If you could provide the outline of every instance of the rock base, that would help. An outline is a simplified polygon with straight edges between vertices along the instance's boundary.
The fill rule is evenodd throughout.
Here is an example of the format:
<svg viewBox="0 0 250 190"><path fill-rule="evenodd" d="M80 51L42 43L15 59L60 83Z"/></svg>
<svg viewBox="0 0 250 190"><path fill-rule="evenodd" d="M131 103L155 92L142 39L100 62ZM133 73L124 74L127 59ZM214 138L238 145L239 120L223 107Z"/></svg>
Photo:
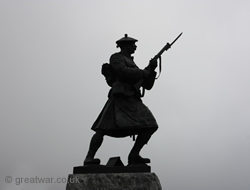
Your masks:
<svg viewBox="0 0 250 190"><path fill-rule="evenodd" d="M68 184L67 182L66 190L162 190L160 182L156 174L154 173L93 173L89 174L70 174L68 178Z"/></svg>

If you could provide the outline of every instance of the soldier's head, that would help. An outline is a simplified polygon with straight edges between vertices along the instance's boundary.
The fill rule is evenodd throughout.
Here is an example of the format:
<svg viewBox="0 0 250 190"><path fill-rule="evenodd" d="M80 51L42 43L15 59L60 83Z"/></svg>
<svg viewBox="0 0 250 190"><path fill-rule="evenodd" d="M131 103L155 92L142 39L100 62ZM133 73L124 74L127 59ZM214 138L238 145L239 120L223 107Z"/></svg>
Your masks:
<svg viewBox="0 0 250 190"><path fill-rule="evenodd" d="M129 35L125 34L126 35L122 38L116 41L117 47L120 47L122 52L123 51L124 51L130 54L133 54L135 52L136 48L137 47L135 43L139 40L137 40L133 38L127 36Z"/></svg>

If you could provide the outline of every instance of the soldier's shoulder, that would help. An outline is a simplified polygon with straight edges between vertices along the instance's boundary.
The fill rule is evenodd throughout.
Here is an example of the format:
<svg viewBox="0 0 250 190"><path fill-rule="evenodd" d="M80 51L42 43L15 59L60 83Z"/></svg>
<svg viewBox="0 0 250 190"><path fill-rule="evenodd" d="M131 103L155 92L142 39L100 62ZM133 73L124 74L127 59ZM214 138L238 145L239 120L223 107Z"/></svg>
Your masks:
<svg viewBox="0 0 250 190"><path fill-rule="evenodd" d="M118 59L123 59L123 57L121 53L119 52L117 52L115 53L110 56L110 62L111 62Z"/></svg>
<svg viewBox="0 0 250 190"><path fill-rule="evenodd" d="M114 53L110 56L113 57L119 57L123 55L119 52L115 52L117 53Z"/></svg>

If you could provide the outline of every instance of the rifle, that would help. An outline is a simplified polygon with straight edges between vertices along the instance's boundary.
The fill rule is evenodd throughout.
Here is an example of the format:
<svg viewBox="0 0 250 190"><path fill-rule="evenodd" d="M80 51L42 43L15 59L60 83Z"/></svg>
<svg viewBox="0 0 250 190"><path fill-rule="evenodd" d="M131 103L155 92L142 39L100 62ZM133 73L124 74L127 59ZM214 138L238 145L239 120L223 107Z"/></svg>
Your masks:
<svg viewBox="0 0 250 190"><path fill-rule="evenodd" d="M178 39L182 34L181 32L171 44L167 43L158 53L158 54L155 55L153 59L157 59L155 60L159 59L159 76L155 78L158 79L159 78L161 71L161 56L165 50L166 52L170 47L171 49L171 47Z"/></svg>

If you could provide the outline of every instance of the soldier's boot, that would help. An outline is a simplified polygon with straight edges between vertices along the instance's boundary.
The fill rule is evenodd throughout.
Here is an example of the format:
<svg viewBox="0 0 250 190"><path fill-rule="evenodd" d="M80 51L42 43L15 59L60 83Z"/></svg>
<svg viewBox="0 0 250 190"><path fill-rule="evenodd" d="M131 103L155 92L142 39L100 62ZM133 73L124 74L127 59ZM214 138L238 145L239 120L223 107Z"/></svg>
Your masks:
<svg viewBox="0 0 250 190"><path fill-rule="evenodd" d="M150 163L150 159L146 158L143 158L139 155L140 151L146 143L144 139L141 139L139 135L138 136L134 145L129 154L128 159L128 164L133 164L146 163Z"/></svg>
<svg viewBox="0 0 250 190"><path fill-rule="evenodd" d="M103 141L103 137L104 135L100 133L95 133L92 138L90 142L89 150L86 157L84 161L84 165L88 165L95 164L99 165L100 163L100 159L96 158L94 158L95 155L97 151L101 145Z"/></svg>
<svg viewBox="0 0 250 190"><path fill-rule="evenodd" d="M128 164L133 164L146 163L150 163L150 159L148 158L144 158L139 155L140 152L143 147L149 140L151 136L156 130L157 129L151 129L153 130L148 130L138 135L135 143L129 154L128 159Z"/></svg>

